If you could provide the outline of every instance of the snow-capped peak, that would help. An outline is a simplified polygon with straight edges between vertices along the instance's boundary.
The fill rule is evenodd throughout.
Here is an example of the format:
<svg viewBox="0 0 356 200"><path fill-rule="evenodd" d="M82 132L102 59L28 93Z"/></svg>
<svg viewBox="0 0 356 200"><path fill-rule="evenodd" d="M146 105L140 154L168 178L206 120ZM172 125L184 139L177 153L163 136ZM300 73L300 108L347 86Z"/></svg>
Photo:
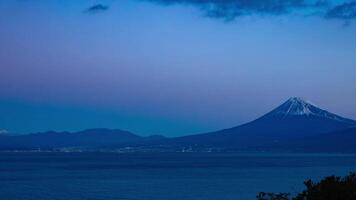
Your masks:
<svg viewBox="0 0 356 200"><path fill-rule="evenodd" d="M290 99L289 100L289 107L286 114L303 115L307 115L312 114L311 108L314 107L312 104L299 97L294 97Z"/></svg>
<svg viewBox="0 0 356 200"><path fill-rule="evenodd" d="M354 123L355 121L344 118L337 115L329 112L325 110L319 108L313 104L299 97L293 97L289 99L284 103L272 111L268 114L267 115L279 116L283 118L290 116L308 116L306 117L312 116L331 119L339 121L346 121Z"/></svg>
<svg viewBox="0 0 356 200"><path fill-rule="evenodd" d="M292 97L278 108L276 111L278 114L289 115L309 115L314 114L313 112L314 108L317 108L315 106L303 99L299 97Z"/></svg>

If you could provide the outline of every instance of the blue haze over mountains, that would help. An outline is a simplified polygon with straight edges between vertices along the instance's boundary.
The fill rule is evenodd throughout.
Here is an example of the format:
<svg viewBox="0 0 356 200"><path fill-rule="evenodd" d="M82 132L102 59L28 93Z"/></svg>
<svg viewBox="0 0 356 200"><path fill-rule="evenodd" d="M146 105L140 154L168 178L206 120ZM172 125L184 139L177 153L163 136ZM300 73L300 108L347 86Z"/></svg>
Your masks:
<svg viewBox="0 0 356 200"><path fill-rule="evenodd" d="M52 131L25 135L12 136L6 135L0 136L0 150L32 150L40 148L48 150L89 150L93 151L100 150L111 151L121 149L133 151L181 151L187 149L190 151L256 151L303 152L356 152L356 148L354 144L356 140L356 121L351 119L347 119L322 109L298 97L293 97L288 100L270 112L251 122L238 126L213 132L172 138L166 138L162 136L156 136L142 137L130 132L121 130L99 129L90 129L74 133L66 132L56 132Z"/></svg>

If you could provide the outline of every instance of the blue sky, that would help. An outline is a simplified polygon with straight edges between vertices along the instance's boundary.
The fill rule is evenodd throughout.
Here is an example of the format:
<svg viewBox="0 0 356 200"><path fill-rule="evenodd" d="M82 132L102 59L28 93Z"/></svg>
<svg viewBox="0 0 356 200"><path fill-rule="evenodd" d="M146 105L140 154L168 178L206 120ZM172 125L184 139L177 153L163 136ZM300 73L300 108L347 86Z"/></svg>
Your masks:
<svg viewBox="0 0 356 200"><path fill-rule="evenodd" d="M209 131L234 126L251 120L267 112L291 96L301 96L324 108L343 116L356 119L356 67L356 30L354 22L356 15L356 1L313 1L291 0L286 1L202 0L110 0L104 1L86 0L76 1L14 0L0 2L0 73L0 129L18 133L25 133L49 130L67 130L72 131L95 127L122 128L142 135L159 134L174 136Z"/></svg>

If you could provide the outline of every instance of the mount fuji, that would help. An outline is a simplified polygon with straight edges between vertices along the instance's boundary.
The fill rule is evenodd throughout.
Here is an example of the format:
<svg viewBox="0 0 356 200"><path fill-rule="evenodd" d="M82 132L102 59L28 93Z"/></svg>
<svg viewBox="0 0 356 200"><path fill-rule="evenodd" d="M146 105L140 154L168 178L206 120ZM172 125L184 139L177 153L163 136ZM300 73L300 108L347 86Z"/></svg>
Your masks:
<svg viewBox="0 0 356 200"><path fill-rule="evenodd" d="M266 144L277 144L296 139L319 135L323 133L328 133L333 131L345 129L356 126L356 121L342 117L324 110L301 98L297 97L292 97L282 104L270 112L251 122L238 126L218 131L207 133L176 138L172 139L171 142L181 145L198 145L232 147L246 148L253 146L260 146Z"/></svg>
<svg viewBox="0 0 356 200"><path fill-rule="evenodd" d="M284 118L284 117L297 116L307 116L307 117L311 116L335 120L340 122L351 123L355 123L355 121L345 118L339 116L335 114L329 112L325 110L321 109L309 102L299 97L293 97L289 99L284 103L266 115L266 116L271 115L269 116L273 115L278 116Z"/></svg>

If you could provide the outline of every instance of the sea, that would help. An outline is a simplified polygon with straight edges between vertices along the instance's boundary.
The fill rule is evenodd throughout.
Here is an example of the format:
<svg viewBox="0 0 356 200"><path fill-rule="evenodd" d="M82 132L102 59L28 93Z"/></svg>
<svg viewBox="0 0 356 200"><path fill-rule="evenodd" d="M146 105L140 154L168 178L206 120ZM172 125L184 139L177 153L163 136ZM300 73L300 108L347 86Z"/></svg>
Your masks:
<svg viewBox="0 0 356 200"><path fill-rule="evenodd" d="M284 192L296 194L304 189L303 182L308 179L315 181L329 175L343 176L356 171L356 155L350 154L281 154L259 153L127 153L89 153L29 152L2 152L0 156L0 200L7 200L254 200L259 192Z"/></svg>

